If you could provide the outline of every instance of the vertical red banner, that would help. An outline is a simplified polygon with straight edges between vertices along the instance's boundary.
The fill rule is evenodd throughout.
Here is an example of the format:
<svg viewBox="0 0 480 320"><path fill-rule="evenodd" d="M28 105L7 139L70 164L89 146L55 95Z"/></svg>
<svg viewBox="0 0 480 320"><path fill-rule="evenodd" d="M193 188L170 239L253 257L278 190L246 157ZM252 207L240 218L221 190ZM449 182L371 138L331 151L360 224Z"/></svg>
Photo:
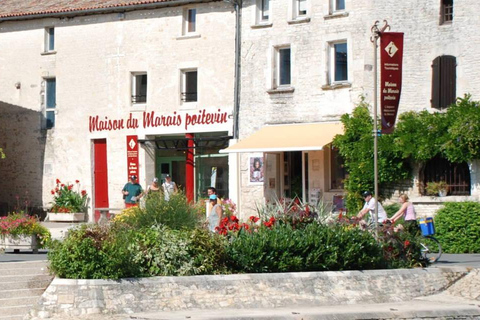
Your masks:
<svg viewBox="0 0 480 320"><path fill-rule="evenodd" d="M136 135L128 135L126 140L127 148L127 167L128 177L133 176L131 175L136 175L138 180L140 179L139 174L139 167L138 144L138 139Z"/></svg>
<svg viewBox="0 0 480 320"><path fill-rule="evenodd" d="M402 82L402 69L403 47L403 33L383 32L380 38L380 63L381 67L380 71L381 85L381 117L382 133L388 134L393 132L399 105Z"/></svg>

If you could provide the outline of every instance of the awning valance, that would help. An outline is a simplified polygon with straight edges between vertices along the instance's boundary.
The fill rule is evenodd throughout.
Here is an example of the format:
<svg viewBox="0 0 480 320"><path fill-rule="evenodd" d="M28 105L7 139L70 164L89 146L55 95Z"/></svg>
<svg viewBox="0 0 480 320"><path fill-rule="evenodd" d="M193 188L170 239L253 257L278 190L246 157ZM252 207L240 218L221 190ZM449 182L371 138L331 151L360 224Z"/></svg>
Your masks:
<svg viewBox="0 0 480 320"><path fill-rule="evenodd" d="M333 138L338 134L343 134L343 125L339 122L325 122L323 123L293 124L281 125L270 125L262 128L250 136L227 148L219 152L224 153L253 152L275 152L298 151L304 151L321 150L326 145L332 142Z"/></svg>

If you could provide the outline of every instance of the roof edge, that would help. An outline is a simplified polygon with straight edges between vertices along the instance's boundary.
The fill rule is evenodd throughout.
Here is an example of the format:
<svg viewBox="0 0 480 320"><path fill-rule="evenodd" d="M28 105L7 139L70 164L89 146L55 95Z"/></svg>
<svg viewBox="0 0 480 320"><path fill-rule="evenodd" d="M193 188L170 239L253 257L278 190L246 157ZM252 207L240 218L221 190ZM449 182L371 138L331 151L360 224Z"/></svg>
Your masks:
<svg viewBox="0 0 480 320"><path fill-rule="evenodd" d="M217 2L223 0L174 0L172 1L166 1L147 3L142 3L130 5L113 6L105 7L100 7L88 9L77 9L58 11L52 11L52 10L40 12L35 12L17 15L13 14L2 16L0 14L0 22L13 21L29 20L47 18L52 18L69 17L109 13L130 11L150 9L154 9L158 8L180 6L193 3L200 3Z"/></svg>

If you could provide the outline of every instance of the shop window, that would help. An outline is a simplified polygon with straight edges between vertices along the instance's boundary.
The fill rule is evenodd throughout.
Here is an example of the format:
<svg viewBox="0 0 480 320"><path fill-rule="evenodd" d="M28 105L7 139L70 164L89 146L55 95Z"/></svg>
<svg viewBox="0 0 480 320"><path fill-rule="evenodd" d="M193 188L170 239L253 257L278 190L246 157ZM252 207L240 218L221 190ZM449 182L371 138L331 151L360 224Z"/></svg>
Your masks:
<svg viewBox="0 0 480 320"><path fill-rule="evenodd" d="M47 27L49 28L45 28L45 33L44 48L44 52L54 52L55 50L55 29L52 27Z"/></svg>
<svg viewBox="0 0 480 320"><path fill-rule="evenodd" d="M146 103L147 101L147 74L145 73L136 73L132 74L132 93L131 98L132 104L139 104Z"/></svg>
<svg viewBox="0 0 480 320"><path fill-rule="evenodd" d="M183 29L183 35L192 34L192 33L196 33L196 22L197 10L193 8L191 8L185 10L183 20L184 20Z"/></svg>
<svg viewBox="0 0 480 320"><path fill-rule="evenodd" d="M275 82L274 80L275 87L287 86L291 86L291 51L290 47L281 47L275 49L275 70L274 74Z"/></svg>
<svg viewBox="0 0 480 320"><path fill-rule="evenodd" d="M339 42L333 42L328 45L329 51L329 80L330 84L348 81L348 62L347 41L341 41Z"/></svg>
<svg viewBox="0 0 480 320"><path fill-rule="evenodd" d="M183 70L182 73L182 82L181 101L186 103L191 102L197 102L198 97L197 92L198 87L197 82L197 71L196 69L194 70Z"/></svg>
<svg viewBox="0 0 480 320"><path fill-rule="evenodd" d="M427 162L419 174L422 182L420 186L420 192L424 195L426 194L425 187L430 182L446 181L449 187L448 194L451 195L470 195L471 186L470 171L467 163L452 163L445 159L439 157L435 157Z"/></svg>
<svg viewBox="0 0 480 320"><path fill-rule="evenodd" d="M256 18L256 24L260 24L269 22L270 6L270 0L255 0L257 1L256 10L257 11Z"/></svg>
<svg viewBox="0 0 480 320"><path fill-rule="evenodd" d="M46 128L49 129L53 128L55 126L56 100L56 79L54 78L48 78L50 79L45 79L45 94L46 124Z"/></svg>
<svg viewBox="0 0 480 320"><path fill-rule="evenodd" d="M439 0L441 1L440 24L452 23L453 19L453 0Z"/></svg>
<svg viewBox="0 0 480 320"><path fill-rule="evenodd" d="M330 148L330 164L331 189L344 189L344 182L346 174L346 171L344 167L344 161L339 152L337 148Z"/></svg>
<svg viewBox="0 0 480 320"><path fill-rule="evenodd" d="M440 56L434 59L432 65L432 95L431 104L432 108L443 109L456 102L456 58L453 56L443 55L445 56Z"/></svg>

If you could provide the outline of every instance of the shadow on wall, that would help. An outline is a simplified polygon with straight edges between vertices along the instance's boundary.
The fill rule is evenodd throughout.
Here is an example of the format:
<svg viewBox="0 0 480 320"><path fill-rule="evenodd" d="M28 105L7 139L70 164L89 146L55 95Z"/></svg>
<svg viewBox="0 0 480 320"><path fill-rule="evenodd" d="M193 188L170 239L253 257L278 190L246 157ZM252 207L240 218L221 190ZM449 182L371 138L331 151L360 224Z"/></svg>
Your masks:
<svg viewBox="0 0 480 320"><path fill-rule="evenodd" d="M44 155L46 140L46 130L42 129L42 125L44 116L41 112L27 109L19 106L13 105L0 101L0 148L3 148L6 158L0 160L0 174L2 185L0 188L0 217L15 210L28 210L29 213L43 214L42 190Z"/></svg>

